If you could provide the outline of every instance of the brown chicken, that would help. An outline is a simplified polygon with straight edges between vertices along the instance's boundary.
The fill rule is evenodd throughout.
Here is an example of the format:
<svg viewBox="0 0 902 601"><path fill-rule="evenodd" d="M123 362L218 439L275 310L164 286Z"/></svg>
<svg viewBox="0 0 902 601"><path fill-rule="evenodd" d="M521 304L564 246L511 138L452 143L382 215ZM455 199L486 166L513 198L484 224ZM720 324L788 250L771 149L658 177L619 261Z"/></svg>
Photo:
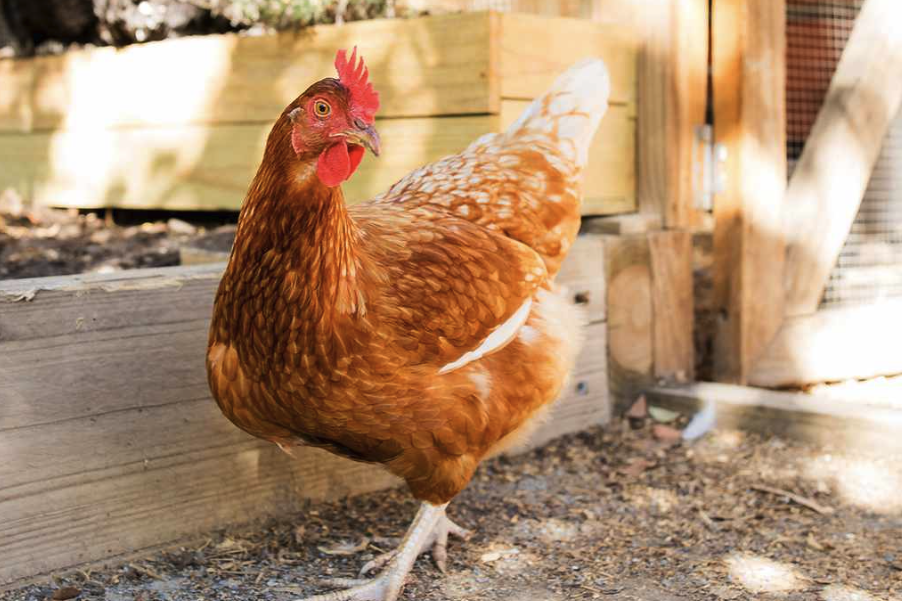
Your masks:
<svg viewBox="0 0 902 601"><path fill-rule="evenodd" d="M467 535L444 515L448 502L467 485L480 461L524 437L560 392L578 350L580 317L552 282L580 226L581 174L592 138L606 107L610 82L601 60L587 60L570 69L504 133L484 135L462 152L417 170L371 201L346 207L340 184L352 175L367 148L378 156L381 142L373 126L379 99L355 50L350 59L340 51L335 62L339 77L316 82L284 110L268 137L264 157L242 207L234 248L216 298L206 358L210 387L223 413L241 429L282 446L313 445L354 460L377 463L404 479L422 506L398 549L367 564L361 573L384 567L375 580L337 580L345 590L312 597L313 601L396 600L416 557L427 549L444 572L448 534Z"/></svg>

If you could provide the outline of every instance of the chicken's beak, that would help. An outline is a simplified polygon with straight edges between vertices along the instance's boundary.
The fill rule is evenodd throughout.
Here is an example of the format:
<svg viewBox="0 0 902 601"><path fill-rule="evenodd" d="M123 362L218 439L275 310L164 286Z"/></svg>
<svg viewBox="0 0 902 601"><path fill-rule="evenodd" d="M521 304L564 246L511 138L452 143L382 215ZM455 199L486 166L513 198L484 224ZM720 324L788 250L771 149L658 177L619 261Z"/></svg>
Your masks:
<svg viewBox="0 0 902 601"><path fill-rule="evenodd" d="M380 138L378 133L372 125L362 128L349 130L342 132L349 143L362 145L370 150L375 156L379 156L380 152Z"/></svg>

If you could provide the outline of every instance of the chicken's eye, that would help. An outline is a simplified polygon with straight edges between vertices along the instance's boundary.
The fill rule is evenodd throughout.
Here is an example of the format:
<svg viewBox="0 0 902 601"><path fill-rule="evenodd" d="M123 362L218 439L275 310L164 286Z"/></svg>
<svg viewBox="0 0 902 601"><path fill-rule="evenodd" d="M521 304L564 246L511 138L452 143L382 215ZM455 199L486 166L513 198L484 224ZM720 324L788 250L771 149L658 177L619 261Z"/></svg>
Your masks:
<svg viewBox="0 0 902 601"><path fill-rule="evenodd" d="M316 115L321 118L327 117L331 112L331 107L326 101L322 100L317 100L314 104L314 111Z"/></svg>

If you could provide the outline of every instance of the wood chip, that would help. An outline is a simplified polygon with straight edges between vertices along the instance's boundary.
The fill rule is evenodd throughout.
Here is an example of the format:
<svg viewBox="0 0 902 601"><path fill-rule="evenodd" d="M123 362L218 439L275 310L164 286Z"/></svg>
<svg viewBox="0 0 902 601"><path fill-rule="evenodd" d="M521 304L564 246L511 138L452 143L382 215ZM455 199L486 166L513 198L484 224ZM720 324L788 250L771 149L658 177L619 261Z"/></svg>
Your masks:
<svg viewBox="0 0 902 601"><path fill-rule="evenodd" d="M355 544L347 542L338 543L329 547L318 546L317 549L324 554L336 556L347 556L356 554L366 549L370 542L369 538L363 537L359 543Z"/></svg>
<svg viewBox="0 0 902 601"><path fill-rule="evenodd" d="M80 589L72 586L65 586L54 591L51 598L55 601L63 601L76 598L81 594Z"/></svg>
<svg viewBox="0 0 902 601"><path fill-rule="evenodd" d="M786 490L764 485L753 485L750 487L754 490L767 493L778 496L784 496L799 505L809 509L821 515L829 515L833 514L835 510L833 508L822 505L811 499L791 492Z"/></svg>

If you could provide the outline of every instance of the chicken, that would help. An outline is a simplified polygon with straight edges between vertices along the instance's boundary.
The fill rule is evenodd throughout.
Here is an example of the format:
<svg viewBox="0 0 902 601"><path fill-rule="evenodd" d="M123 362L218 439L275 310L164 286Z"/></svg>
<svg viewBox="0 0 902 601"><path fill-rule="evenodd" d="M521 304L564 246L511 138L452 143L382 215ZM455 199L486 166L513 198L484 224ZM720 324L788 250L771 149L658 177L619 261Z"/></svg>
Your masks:
<svg viewBox="0 0 902 601"><path fill-rule="evenodd" d="M234 246L217 294L209 338L207 365L210 388L223 413L237 426L288 451L295 445L313 445L354 460L379 464L403 479L422 505L399 548L365 565L361 574L384 568L375 579L334 581L347 589L313 597L312 601L396 600L418 555L428 550L444 572L448 535L468 535L445 516L448 503L466 486L481 460L524 438L559 394L578 351L581 317L553 282L580 226L581 174L592 138L607 107L609 80L603 61L585 60L569 70L504 133L484 135L460 153L416 170L371 201L346 207L340 184L351 177L367 149L378 157L381 142L373 124L379 98L355 49L350 58L340 51L335 62L339 77L316 82L286 108L269 135L262 161L242 207Z"/></svg>

